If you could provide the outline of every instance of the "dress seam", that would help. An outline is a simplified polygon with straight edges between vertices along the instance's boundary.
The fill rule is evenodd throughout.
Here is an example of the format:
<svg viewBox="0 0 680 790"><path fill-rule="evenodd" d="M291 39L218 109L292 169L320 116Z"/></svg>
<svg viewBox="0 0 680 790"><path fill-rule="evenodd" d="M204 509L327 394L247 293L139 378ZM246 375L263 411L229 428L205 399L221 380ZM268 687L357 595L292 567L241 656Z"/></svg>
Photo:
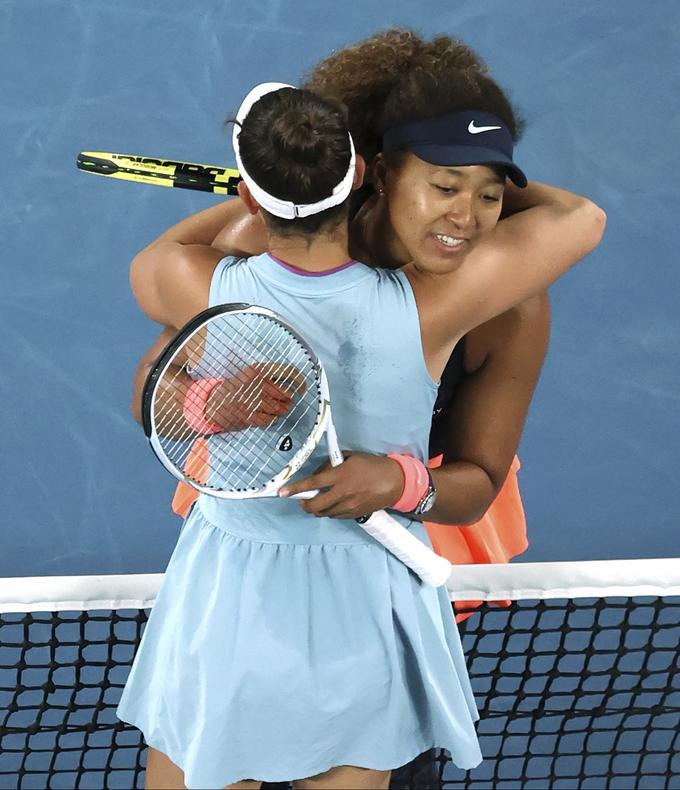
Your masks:
<svg viewBox="0 0 680 790"><path fill-rule="evenodd" d="M229 537L248 542L262 545L283 546L297 546L311 548L316 546L321 547L365 547L370 549L381 548L380 544L373 545L369 542L362 541L334 543L330 542L311 543L307 542L275 541L270 541L253 538L247 536L239 535L213 522L206 516L199 503L198 508L201 517L209 527Z"/></svg>

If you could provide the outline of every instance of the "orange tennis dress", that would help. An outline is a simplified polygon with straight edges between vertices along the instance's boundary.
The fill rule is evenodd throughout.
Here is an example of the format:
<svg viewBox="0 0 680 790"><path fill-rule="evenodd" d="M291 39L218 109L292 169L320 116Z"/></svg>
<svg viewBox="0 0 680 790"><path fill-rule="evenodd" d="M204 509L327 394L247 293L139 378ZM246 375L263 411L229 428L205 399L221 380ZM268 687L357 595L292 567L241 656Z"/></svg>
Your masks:
<svg viewBox="0 0 680 790"><path fill-rule="evenodd" d="M528 549L525 515L518 484L519 458L515 456L505 481L496 497L482 518L473 524L462 526L425 522L425 526L434 549L440 555L445 557L455 564L474 564L505 563ZM461 613L457 610L469 609L480 605L482 601L459 601L454 604L458 623L468 617L470 613ZM442 457L438 456L430 461L430 468L437 468L441 463ZM509 604L509 602L500 601L493 604L500 606Z"/></svg>

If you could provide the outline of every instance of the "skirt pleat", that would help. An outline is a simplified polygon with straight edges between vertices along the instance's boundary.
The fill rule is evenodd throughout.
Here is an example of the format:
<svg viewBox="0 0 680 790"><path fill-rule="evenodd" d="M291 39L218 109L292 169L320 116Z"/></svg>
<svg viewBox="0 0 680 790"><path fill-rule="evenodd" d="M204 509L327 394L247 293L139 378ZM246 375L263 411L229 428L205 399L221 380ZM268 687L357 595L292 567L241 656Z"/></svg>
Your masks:
<svg viewBox="0 0 680 790"><path fill-rule="evenodd" d="M478 718L458 634L445 588L431 589L368 535L364 542L311 544L264 542L231 533L207 520L195 505L183 528L140 645L118 709L119 717L141 729L149 745L164 753L183 770L188 788L220 788L240 780L285 781L312 776L342 764L382 770L397 768L431 747L446 748L459 768L472 768L482 760L473 723ZM427 543L423 525L415 525L412 531Z"/></svg>

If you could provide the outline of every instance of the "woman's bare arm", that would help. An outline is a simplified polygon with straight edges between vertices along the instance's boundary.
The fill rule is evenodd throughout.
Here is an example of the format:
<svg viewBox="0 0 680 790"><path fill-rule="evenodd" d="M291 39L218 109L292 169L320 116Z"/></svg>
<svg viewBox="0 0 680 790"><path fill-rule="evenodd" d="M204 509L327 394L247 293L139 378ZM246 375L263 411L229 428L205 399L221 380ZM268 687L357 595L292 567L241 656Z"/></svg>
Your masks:
<svg viewBox="0 0 680 790"><path fill-rule="evenodd" d="M468 357L472 357L473 372L459 388L449 413L451 438L443 467L434 472L438 490L438 503L432 513L432 519L448 523L471 523L481 516L495 496L506 475L517 445L547 342L548 328L547 299L542 299L543 308L530 310L528 302L467 335ZM330 473L340 500L331 507L334 516L342 510L349 516L391 505L401 493L401 471L395 463L386 458L356 454L343 467ZM223 227L215 240L224 253L236 252L249 245L255 254L255 245L264 240L264 229L254 222L239 200L233 200L231 223ZM185 221L171 229L175 243L190 242L201 223ZM328 503L318 498L304 504L314 513L328 508ZM134 404L139 404L145 374L136 376ZM510 208L515 213L526 211L531 202L521 205L522 193ZM300 488L310 488L308 479Z"/></svg>
<svg viewBox="0 0 680 790"><path fill-rule="evenodd" d="M166 346L176 334L176 329L166 326L156 340L140 359L135 371L131 404L131 411L135 420L142 425L142 396L143 388L150 371ZM184 373L177 373L184 378L184 387L176 386L177 391L185 392L191 381L190 377ZM177 371L179 372L181 366L177 365Z"/></svg>
<svg viewBox="0 0 680 790"><path fill-rule="evenodd" d="M145 250L171 243L209 245L221 250L226 254L245 257L266 251L267 236L265 227L260 215L251 215L239 198L232 198L185 218L169 228L148 245Z"/></svg>
<svg viewBox="0 0 680 790"><path fill-rule="evenodd" d="M518 446L527 412L546 352L549 334L549 304L546 294L541 294L466 335L466 376L456 389L443 426L445 451L443 466L431 471L437 492L436 506L425 516L428 521L463 525L478 521L492 502L503 483ZM321 516L352 518L390 506L399 498L403 487L403 477L399 464L384 456L357 453L350 456L343 465L333 468L326 465L315 475L285 486L291 493L318 488L330 489L314 498L300 503L306 511Z"/></svg>
<svg viewBox="0 0 680 790"><path fill-rule="evenodd" d="M243 257L255 255L266 250L267 235L265 226L260 216L250 214L239 198L233 198L184 219L167 230L141 251L155 265L162 266L168 250L176 250L177 245L210 245L224 255ZM175 326L165 326L158 338L141 358L135 371L131 409L135 420L141 424L141 400L143 387L148 373L165 346L176 334Z"/></svg>
<svg viewBox="0 0 680 790"><path fill-rule="evenodd" d="M432 275L418 269L417 264L410 264L406 269L418 303L425 355L432 377L438 380L454 346L463 334L542 291L598 245L604 231L607 215L595 204L586 198L547 185L531 184L522 193L510 191L510 200L515 202L516 213L500 222L489 236L472 249L456 270L444 275Z"/></svg>
<svg viewBox="0 0 680 790"><path fill-rule="evenodd" d="M164 232L136 255L131 265L130 278L133 292L142 310L153 320L165 325L178 327L188 318L205 307L212 271L224 255L250 256L266 250L267 234L261 217L250 214L238 198L221 203L184 219Z"/></svg>
<svg viewBox="0 0 680 790"><path fill-rule="evenodd" d="M549 301L545 292L494 319L465 336L467 374L457 387L452 400L439 427L444 453L444 464L432 473L438 493L436 504L426 518L434 522L462 524L474 523L486 512L504 482L518 446L531 400L547 350L550 327Z"/></svg>

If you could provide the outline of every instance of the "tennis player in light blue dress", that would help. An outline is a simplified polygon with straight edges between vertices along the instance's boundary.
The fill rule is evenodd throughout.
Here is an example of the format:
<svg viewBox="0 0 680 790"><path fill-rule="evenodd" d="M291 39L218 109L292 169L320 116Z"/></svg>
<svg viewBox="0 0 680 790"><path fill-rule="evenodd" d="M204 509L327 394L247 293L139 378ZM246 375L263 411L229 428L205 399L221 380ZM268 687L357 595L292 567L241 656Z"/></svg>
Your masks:
<svg viewBox="0 0 680 790"><path fill-rule="evenodd" d="M294 499L222 500L202 495L184 525L143 638L118 711L120 718L141 728L148 743L183 768L187 787L218 788L245 778L277 782L316 775L340 764L387 770L400 766L432 746L448 748L457 764L468 769L482 760L473 723L477 714L446 589L428 587L353 521L310 517ZM250 259L225 258L214 269L208 303L245 302L273 309L310 340L328 375L337 432L344 447L361 451L407 453L425 461L432 410L437 389L424 362L417 309L411 288L404 274L373 269L354 261L312 274L266 255ZM322 442L299 474L310 473L328 458ZM420 538L428 541L422 524L401 517Z"/></svg>
<svg viewBox="0 0 680 790"><path fill-rule="evenodd" d="M246 777L275 781L312 776L340 764L387 770L404 764L430 747L448 748L457 764L469 769L481 760L473 723L476 713L457 630L445 588L429 588L353 521L311 517L292 499L222 500L202 495L187 519L170 562L121 703L118 715L142 729L148 743L182 766L188 787L220 787ZM416 306L404 274L373 270L356 261L313 277L267 255L245 260L225 259L216 268L210 292L210 305L240 301L272 308L312 341L328 375L336 427L343 446L362 451L408 453L425 461L429 426L436 389L423 360ZM322 442L300 474L310 473L328 458ZM424 526L401 518L425 542Z"/></svg>
<svg viewBox="0 0 680 790"><path fill-rule="evenodd" d="M388 772L432 747L446 748L458 766L467 770L482 761L474 726L477 713L447 592L429 587L353 521L310 516L291 499L221 500L201 495L184 524L118 708L120 718L140 728L148 744L181 768L188 788L219 788L246 779L274 782L309 778L343 765ZM131 282L140 306L154 321L178 327L206 306L240 301L269 308L291 323L314 348L328 374L337 434L344 449L384 454L398 452L426 461L432 410L437 390L422 348L440 347L443 366L456 339L470 327L452 320L451 337L437 342L421 326L417 303L449 297L411 273L375 270L349 258L347 250L347 197L363 176L341 111L307 91L269 83L250 93L239 113L235 144L244 203L262 214L269 229L272 253L249 259L223 258L213 248L184 248L171 240L134 259ZM499 313L532 290L541 290L561 272L533 266L522 291L512 270L499 277L498 290L508 294L494 304ZM422 542L429 542L423 525L404 515L396 515ZM306 476L327 459L322 445L299 473ZM480 311L478 323L491 317Z"/></svg>

